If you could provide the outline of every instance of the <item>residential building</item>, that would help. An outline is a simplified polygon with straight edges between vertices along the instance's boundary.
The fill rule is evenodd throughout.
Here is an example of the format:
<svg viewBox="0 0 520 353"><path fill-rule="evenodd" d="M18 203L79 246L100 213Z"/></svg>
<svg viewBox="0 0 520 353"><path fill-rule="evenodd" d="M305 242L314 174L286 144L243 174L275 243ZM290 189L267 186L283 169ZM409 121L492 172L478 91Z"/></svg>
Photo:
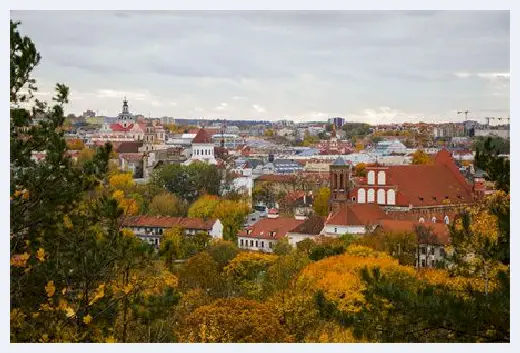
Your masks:
<svg viewBox="0 0 520 353"><path fill-rule="evenodd" d="M207 164L216 165L217 161L215 157L215 147L212 141L210 136L204 128L198 130L197 134L194 138L192 142L191 155L189 159L185 163L187 166L195 161L199 161L207 163Z"/></svg>
<svg viewBox="0 0 520 353"><path fill-rule="evenodd" d="M181 228L186 236L194 235L198 232L205 232L213 238L223 239L223 226L219 219L209 219L181 217L147 216L135 216L133 217L125 217L122 223L122 227L131 229L137 237L157 248L160 246L161 238L166 230L172 228L177 227Z"/></svg>
<svg viewBox="0 0 520 353"><path fill-rule="evenodd" d="M294 229L305 221L295 219L292 217L280 217L278 216L274 218L264 218L238 232L238 247L241 249L268 252L273 252L273 249L279 240L287 236L288 232Z"/></svg>

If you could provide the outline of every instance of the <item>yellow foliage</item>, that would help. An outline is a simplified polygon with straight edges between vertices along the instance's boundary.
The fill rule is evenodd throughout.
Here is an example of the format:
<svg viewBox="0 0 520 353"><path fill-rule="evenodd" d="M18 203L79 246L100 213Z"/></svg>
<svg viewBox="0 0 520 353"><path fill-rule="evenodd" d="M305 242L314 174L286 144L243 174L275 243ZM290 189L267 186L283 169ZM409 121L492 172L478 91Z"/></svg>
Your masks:
<svg viewBox="0 0 520 353"><path fill-rule="evenodd" d="M37 252L37 255L36 256L38 260L42 262L45 261L45 250L43 248L39 248Z"/></svg>
<svg viewBox="0 0 520 353"><path fill-rule="evenodd" d="M15 267L19 267L23 268L27 266L27 261L30 257L30 255L26 252L23 253L25 254L17 254L12 256L10 263L11 266Z"/></svg>
<svg viewBox="0 0 520 353"><path fill-rule="evenodd" d="M135 235L133 231L131 229L127 228L123 228L121 231L123 236L128 238L132 238L136 236Z"/></svg>
<svg viewBox="0 0 520 353"><path fill-rule="evenodd" d="M83 316L83 321L87 326L92 320L92 318L90 314L86 315L84 318Z"/></svg>
<svg viewBox="0 0 520 353"><path fill-rule="evenodd" d="M67 318L71 318L75 316L75 312L73 308L68 307L66 308L65 309L65 310Z"/></svg>
<svg viewBox="0 0 520 353"><path fill-rule="evenodd" d="M118 341L112 336L110 336L106 338L105 343L115 343Z"/></svg>
<svg viewBox="0 0 520 353"><path fill-rule="evenodd" d="M45 288L48 298L53 297L54 294L56 289L54 285L54 281L50 280L52 281L48 281L47 286L46 284Z"/></svg>
<svg viewBox="0 0 520 353"><path fill-rule="evenodd" d="M65 228L69 230L73 229L73 224L69 217L66 214L63 219L64 224Z"/></svg>
<svg viewBox="0 0 520 353"><path fill-rule="evenodd" d="M104 293L105 288L105 284L100 284L96 290L94 297L90 300L89 305L93 305L97 300L103 298L105 294Z"/></svg>
<svg viewBox="0 0 520 353"><path fill-rule="evenodd" d="M351 329L345 328L334 322L323 321L314 329L310 331L307 335L304 340L305 343L363 343L368 342L365 340L359 340L354 337Z"/></svg>
<svg viewBox="0 0 520 353"><path fill-rule="evenodd" d="M371 249L360 246L352 246L347 249L347 253L339 256L331 257L322 260L311 264L302 270L297 282L297 286L301 289L309 288L315 290L322 290L326 298L336 303L339 309L346 312L358 312L366 302L362 292L365 288L365 284L360 277L360 271L364 268L370 269L379 268L383 274L388 274L398 278L406 278L413 277L415 273L414 269L410 267L400 266L397 260L383 253L376 252Z"/></svg>
<svg viewBox="0 0 520 353"><path fill-rule="evenodd" d="M131 173L120 173L110 176L109 180L109 184L112 188L119 189L127 189L134 186L135 182Z"/></svg>

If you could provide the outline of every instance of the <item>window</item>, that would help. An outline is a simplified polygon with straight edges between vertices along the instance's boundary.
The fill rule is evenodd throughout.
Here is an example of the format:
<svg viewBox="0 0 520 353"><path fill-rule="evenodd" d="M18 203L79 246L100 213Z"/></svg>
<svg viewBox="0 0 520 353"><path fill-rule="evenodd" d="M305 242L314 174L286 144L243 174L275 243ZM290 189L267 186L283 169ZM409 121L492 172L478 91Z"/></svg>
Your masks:
<svg viewBox="0 0 520 353"><path fill-rule="evenodd" d="M273 245L271 241L269 241L269 248L272 249L273 247Z"/></svg>
<svg viewBox="0 0 520 353"><path fill-rule="evenodd" d="M446 252L444 248L440 248L440 257L444 257L446 256Z"/></svg>
<svg viewBox="0 0 520 353"><path fill-rule="evenodd" d="M359 189L358 190L358 203L365 203L366 199L366 193L365 189L361 189L363 188Z"/></svg>
<svg viewBox="0 0 520 353"><path fill-rule="evenodd" d="M386 176L384 171L380 171L378 172L377 181L378 185L385 185L386 181Z"/></svg>
<svg viewBox="0 0 520 353"><path fill-rule="evenodd" d="M426 267L426 260L422 260L421 263L421 267Z"/></svg>
<svg viewBox="0 0 520 353"><path fill-rule="evenodd" d="M380 204L385 204L385 196L386 194L384 189L379 189L377 192L377 203Z"/></svg>
<svg viewBox="0 0 520 353"><path fill-rule="evenodd" d="M270 231L270 233L269 233L271 237L273 237L277 234L276 233L275 231Z"/></svg>
<svg viewBox="0 0 520 353"><path fill-rule="evenodd" d="M244 239L240 239L240 246L243 246L244 241L242 240Z"/></svg>
<svg viewBox="0 0 520 353"><path fill-rule="evenodd" d="M369 170L367 177L367 181L368 185L374 185L375 183L375 173L372 169L370 172Z"/></svg>
<svg viewBox="0 0 520 353"><path fill-rule="evenodd" d="M422 255L426 255L426 248L424 247L421 248L421 253Z"/></svg>
<svg viewBox="0 0 520 353"><path fill-rule="evenodd" d="M337 233L337 228L334 228L334 232Z"/></svg>
<svg viewBox="0 0 520 353"><path fill-rule="evenodd" d="M419 223L424 223L425 221L423 217L419 218Z"/></svg>
<svg viewBox="0 0 520 353"><path fill-rule="evenodd" d="M393 189L389 189L387 192L387 204L390 205L395 205L395 191Z"/></svg>
<svg viewBox="0 0 520 353"><path fill-rule="evenodd" d="M444 217L444 222L445 224L449 224L449 217L447 216Z"/></svg>
<svg viewBox="0 0 520 353"><path fill-rule="evenodd" d="M155 246L158 246L158 240L156 237L154 240Z"/></svg>
<svg viewBox="0 0 520 353"><path fill-rule="evenodd" d="M375 193L374 189L369 189L367 195L367 202L369 203L373 203L375 200Z"/></svg>
<svg viewBox="0 0 520 353"><path fill-rule="evenodd" d="M255 246L258 247L258 241L255 241Z"/></svg>
<svg viewBox="0 0 520 353"><path fill-rule="evenodd" d="M435 260L432 260L431 262L431 266L434 267L435 267Z"/></svg>
<svg viewBox="0 0 520 353"><path fill-rule="evenodd" d="M264 241L261 241L261 248L264 248Z"/></svg>
<svg viewBox="0 0 520 353"><path fill-rule="evenodd" d="M432 223L436 223L436 217L432 217Z"/></svg>

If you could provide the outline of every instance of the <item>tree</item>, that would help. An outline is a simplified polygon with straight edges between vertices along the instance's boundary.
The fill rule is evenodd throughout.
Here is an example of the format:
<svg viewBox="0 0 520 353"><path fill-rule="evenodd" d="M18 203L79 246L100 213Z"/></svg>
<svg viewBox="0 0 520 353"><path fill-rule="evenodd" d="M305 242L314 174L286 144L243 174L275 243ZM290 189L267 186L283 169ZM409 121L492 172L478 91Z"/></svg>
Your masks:
<svg viewBox="0 0 520 353"><path fill-rule="evenodd" d="M76 162L77 166L82 167L84 166L86 162L92 160L94 156L96 151L93 149L87 148L83 148L79 153L78 157Z"/></svg>
<svg viewBox="0 0 520 353"><path fill-rule="evenodd" d="M135 182L131 173L115 173L109 177L109 184L112 188L121 190L126 191L135 186Z"/></svg>
<svg viewBox="0 0 520 353"><path fill-rule="evenodd" d="M185 212L185 205L175 196L171 194L167 193L163 193L155 196L152 200L149 206L148 211L149 215L170 216L184 216Z"/></svg>
<svg viewBox="0 0 520 353"><path fill-rule="evenodd" d="M220 220L222 222L224 229L224 239L236 242L237 233L242 227L246 218L249 213L249 206L242 202L238 202L230 200L222 200L217 206L214 211L213 217Z"/></svg>
<svg viewBox="0 0 520 353"><path fill-rule="evenodd" d="M67 149L72 150L81 150L85 148L85 146L82 140L78 139L72 139L67 141Z"/></svg>
<svg viewBox="0 0 520 353"><path fill-rule="evenodd" d="M220 299L209 305L199 307L190 314L186 319L184 325L180 331L180 341L193 343L197 342L206 343L242 343L291 342L292 339L280 323L276 314L271 306L254 301L241 298L235 298L231 299Z"/></svg>
<svg viewBox="0 0 520 353"><path fill-rule="evenodd" d="M417 149L414 153L412 157L412 164L428 164L430 159L429 160L429 156L422 150Z"/></svg>
<svg viewBox="0 0 520 353"><path fill-rule="evenodd" d="M354 168L354 175L360 177L366 177L367 173L366 169L366 165L363 163L358 163Z"/></svg>
<svg viewBox="0 0 520 353"><path fill-rule="evenodd" d="M200 288L207 292L210 295L215 295L219 292L220 286L223 284L221 282L217 264L207 252L202 252L190 258L189 258L180 270L179 283L180 288L184 290Z"/></svg>
<svg viewBox="0 0 520 353"><path fill-rule="evenodd" d="M161 240L159 250L159 254L164 258L166 267L172 270L174 261L180 259L184 259L186 255L186 250L184 244L184 236L181 228L175 227L165 231Z"/></svg>
<svg viewBox="0 0 520 353"><path fill-rule="evenodd" d="M275 245L273 249L273 253L276 255L280 256L289 255L293 250L293 248L289 243L287 238L283 238L279 240L278 240Z"/></svg>
<svg viewBox="0 0 520 353"><path fill-rule="evenodd" d="M329 212L330 189L326 187L321 187L317 192L314 198L313 203L313 208L315 213L320 216L327 216Z"/></svg>
<svg viewBox="0 0 520 353"><path fill-rule="evenodd" d="M213 217L216 208L220 202L220 200L217 196L213 195L203 195L197 199L190 207L188 211L188 216L190 217L209 218Z"/></svg>
<svg viewBox="0 0 520 353"><path fill-rule="evenodd" d="M216 261L219 271L222 271L224 267L226 267L229 263L232 260L238 255L239 251L236 243L230 241L222 240L216 240L208 247L207 251L210 256Z"/></svg>
<svg viewBox="0 0 520 353"><path fill-rule="evenodd" d="M152 249L127 231L120 229L119 221L123 211L104 186L111 148L109 144L97 149L92 157L75 166L66 154L67 145L63 135L64 106L67 102L68 88L62 84L56 84L56 96L52 108L31 96L37 88L30 74L41 59L29 37L22 37L18 30L19 23L11 22L10 133L11 167L11 227L10 232L11 278L11 342L101 342L112 339L118 315L129 312L127 292L116 290L117 279L132 278L131 273L148 263ZM32 153L46 151L46 158L37 162L31 158ZM20 107L32 105L32 110Z"/></svg>
<svg viewBox="0 0 520 353"><path fill-rule="evenodd" d="M486 179L493 181L497 189L502 190L507 193L509 193L510 183L510 162L508 158L500 156L498 155L506 149L491 138L487 138L482 145L478 144L477 145L475 160L475 166L484 169L487 175Z"/></svg>

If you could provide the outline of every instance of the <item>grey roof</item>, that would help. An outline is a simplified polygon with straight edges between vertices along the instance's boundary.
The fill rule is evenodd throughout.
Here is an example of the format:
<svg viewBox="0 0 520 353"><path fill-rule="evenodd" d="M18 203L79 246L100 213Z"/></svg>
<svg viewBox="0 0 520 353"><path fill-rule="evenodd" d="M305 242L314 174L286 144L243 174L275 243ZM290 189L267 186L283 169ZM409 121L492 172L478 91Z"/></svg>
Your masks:
<svg viewBox="0 0 520 353"><path fill-rule="evenodd" d="M333 162L332 166L348 166L348 165L342 157L337 157L335 161Z"/></svg>

